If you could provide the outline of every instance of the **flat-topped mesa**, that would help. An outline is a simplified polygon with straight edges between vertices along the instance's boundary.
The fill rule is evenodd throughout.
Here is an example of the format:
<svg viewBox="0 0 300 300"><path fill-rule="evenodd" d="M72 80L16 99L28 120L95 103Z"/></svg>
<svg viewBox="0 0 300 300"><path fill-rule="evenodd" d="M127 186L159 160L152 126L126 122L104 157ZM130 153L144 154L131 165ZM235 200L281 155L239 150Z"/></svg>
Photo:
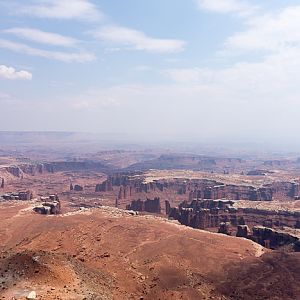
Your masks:
<svg viewBox="0 0 300 300"><path fill-rule="evenodd" d="M161 209L160 198L154 198L153 200L149 199L148 199L145 201L140 200L140 199L132 201L131 204L127 205L125 209L130 210L142 212L146 212L159 214L161 213Z"/></svg>
<svg viewBox="0 0 300 300"><path fill-rule="evenodd" d="M189 200L196 199L221 199L223 198L235 200L267 201L270 201L276 199L294 199L299 196L299 182L274 182L270 184L266 184L260 187L256 187L249 185L238 185L226 184L204 180L197 180L196 186L192 184L188 183L188 187L180 187L178 193L181 194L186 192L184 191L189 191Z"/></svg>
<svg viewBox="0 0 300 300"><path fill-rule="evenodd" d="M93 161L55 161L53 162L36 162L22 163L14 165L6 166L5 169L7 172L16 177L20 178L24 177L24 174L33 176L46 173L51 173L69 171L78 171L85 170L83 171L91 170L89 171L107 172L111 169L101 162Z"/></svg>
<svg viewBox="0 0 300 300"><path fill-rule="evenodd" d="M136 178L137 173L116 173L118 174L111 175L102 183L96 185L95 190L97 192L108 192L113 191L113 187L119 187L119 192L118 199L125 199L129 196L133 195L135 193L147 193L151 191L155 191L157 190L163 192L164 187L174 186L174 183L169 184L168 182L161 182L157 181L149 182L144 182L143 176L137 176ZM137 174L140 175L142 174Z"/></svg>
<svg viewBox="0 0 300 300"><path fill-rule="evenodd" d="M271 201L275 199L285 199L289 200L299 198L299 183L294 181L288 182L274 182L269 184L265 184L261 186L256 186L241 184L232 184L221 182L211 179L203 178L195 179L173 178L166 179L164 178L147 180L144 174L126 173L118 173L109 176L106 181L96 186L95 191L98 192L111 192L115 186L120 188L119 199L126 199L129 194L157 192L158 193L163 192L166 190L172 191L182 196L187 196L190 201L194 199L225 199L240 200L263 201ZM125 193L124 189L128 189Z"/></svg>
<svg viewBox="0 0 300 300"><path fill-rule="evenodd" d="M213 185L203 183L201 187L191 191L190 190L189 197L190 200L197 198L198 199L220 199L224 198L228 199L237 200L244 199L242 200L263 201L271 201L273 197L273 192L271 187L266 187L256 188L252 186L234 185L227 185L223 184Z"/></svg>

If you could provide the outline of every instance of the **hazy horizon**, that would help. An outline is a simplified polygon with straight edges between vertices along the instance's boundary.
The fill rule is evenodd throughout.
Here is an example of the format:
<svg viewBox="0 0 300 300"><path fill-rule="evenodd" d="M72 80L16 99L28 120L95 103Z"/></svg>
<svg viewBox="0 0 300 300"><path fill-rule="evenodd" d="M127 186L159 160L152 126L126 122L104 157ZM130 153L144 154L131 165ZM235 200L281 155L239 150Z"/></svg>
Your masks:
<svg viewBox="0 0 300 300"><path fill-rule="evenodd" d="M123 1L73 0L71 5L67 0L0 1L1 12L0 43L0 108L1 112L0 131L53 131L94 132L130 141L151 142L173 141L209 143L255 143L271 145L300 147L297 141L299 101L297 95L300 90L300 36L298 32L300 21L300 4L294 0L268 2L239 0L158 0L143 2L135 0Z"/></svg>
<svg viewBox="0 0 300 300"><path fill-rule="evenodd" d="M37 151L37 149L49 150L50 149L62 151L72 151L86 153L92 152L117 150L132 151L157 151L163 153L181 153L211 156L244 157L254 157L258 156L262 157L266 155L266 157L282 157L290 156L296 158L300 157L300 146L296 141L288 143L259 141L231 140L226 139L222 140L203 140L179 138L173 138L169 136L164 139L142 138L130 138L123 134L107 134L91 132L39 131L0 131L0 151L5 149L10 150L14 149L22 153L25 149L30 150Z"/></svg>

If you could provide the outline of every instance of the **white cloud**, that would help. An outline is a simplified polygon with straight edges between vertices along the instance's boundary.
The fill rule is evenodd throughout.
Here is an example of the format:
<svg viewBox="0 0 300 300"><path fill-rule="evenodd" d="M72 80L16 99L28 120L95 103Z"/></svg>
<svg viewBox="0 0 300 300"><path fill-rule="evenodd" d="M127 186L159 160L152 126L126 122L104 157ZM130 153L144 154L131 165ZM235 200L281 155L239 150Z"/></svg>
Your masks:
<svg viewBox="0 0 300 300"><path fill-rule="evenodd" d="M85 52L73 53L66 52L52 51L44 50L30 47L27 45L19 43L12 42L4 39L0 39L0 48L2 48L10 50L18 53L25 54L33 56L56 60L66 62L76 62L81 63L93 61L95 58L94 54Z"/></svg>
<svg viewBox="0 0 300 300"><path fill-rule="evenodd" d="M124 27L118 26L106 26L96 31L90 32L94 37L99 39L103 41L110 42L119 45L127 46L129 49L142 50L150 52L162 53L166 53L179 52L183 50L187 42L181 40L171 39L161 39L153 38L148 36L142 32L132 29Z"/></svg>
<svg viewBox="0 0 300 300"><path fill-rule="evenodd" d="M42 18L67 19L74 19L92 21L96 21L102 19L103 15L97 8L94 4L87 0L34 0L31 4L23 5L24 6L17 5L17 13L19 13L27 15Z"/></svg>
<svg viewBox="0 0 300 300"><path fill-rule="evenodd" d="M287 48L300 48L300 6L293 7L288 7L277 13L259 16L251 18L247 23L248 27L245 31L237 33L228 38L226 44L226 48L231 51L263 51L274 52L281 51Z"/></svg>
<svg viewBox="0 0 300 300"><path fill-rule="evenodd" d="M9 67L4 65L0 65L0 78L8 79L13 80L18 80L16 79L25 80L31 80L32 78L32 74L26 71L20 70L22 71L16 71L13 67Z"/></svg>
<svg viewBox="0 0 300 300"><path fill-rule="evenodd" d="M76 45L78 41L76 39L58 34L49 32L42 31L37 29L24 27L15 27L17 28L12 28L4 30L5 34L6 33L12 34L27 40L44 44L58 46L68 47L72 47Z"/></svg>
<svg viewBox="0 0 300 300"><path fill-rule="evenodd" d="M287 108L297 105L300 82L300 55L298 50L294 49L289 50L271 55L260 62L255 63L245 62L237 63L231 66L217 69L204 69L200 68L184 69L169 69L163 73L179 85L196 87L200 90L206 92L198 99L203 99L204 95L210 99L220 101L223 107L226 105L239 105L239 103L251 103L257 110L262 106L270 106L270 112L273 106L279 105L286 105L286 110L291 111Z"/></svg>
<svg viewBox="0 0 300 300"><path fill-rule="evenodd" d="M251 15L257 11L258 10L258 6L250 4L249 2L242 0L196 0L197 4L200 9L219 13L230 13L235 14L241 16L247 16Z"/></svg>
<svg viewBox="0 0 300 300"><path fill-rule="evenodd" d="M225 130L247 137L260 137L287 140L293 138L297 131L298 123L300 75L300 6L283 8L279 11L263 14L253 13L244 19L244 31L236 33L227 39L222 58L225 62L236 61L225 66L201 68L175 68L166 70L162 73L173 81L176 89L182 88L193 92L194 96L187 94L184 101L188 102L195 97L199 100L198 105L199 119L205 118L210 127L216 119L220 132ZM218 1L208 0L206 4L211 10L230 13L239 11L232 6L214 6ZM230 1L231 4L242 3L235 1ZM206 114L210 116L211 120L206 118ZM214 131L209 127L208 132Z"/></svg>

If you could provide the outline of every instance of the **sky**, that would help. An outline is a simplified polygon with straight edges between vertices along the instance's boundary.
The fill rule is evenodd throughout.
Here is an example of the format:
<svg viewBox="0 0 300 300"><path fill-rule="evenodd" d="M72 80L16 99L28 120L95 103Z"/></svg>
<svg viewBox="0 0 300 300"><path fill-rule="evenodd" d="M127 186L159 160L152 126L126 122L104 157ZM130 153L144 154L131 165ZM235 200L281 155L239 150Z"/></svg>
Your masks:
<svg viewBox="0 0 300 300"><path fill-rule="evenodd" d="M148 0L0 0L0 130L17 131L68 131L95 132L137 140L228 141L269 142L289 143L298 139L300 101L300 1L290 0Z"/></svg>

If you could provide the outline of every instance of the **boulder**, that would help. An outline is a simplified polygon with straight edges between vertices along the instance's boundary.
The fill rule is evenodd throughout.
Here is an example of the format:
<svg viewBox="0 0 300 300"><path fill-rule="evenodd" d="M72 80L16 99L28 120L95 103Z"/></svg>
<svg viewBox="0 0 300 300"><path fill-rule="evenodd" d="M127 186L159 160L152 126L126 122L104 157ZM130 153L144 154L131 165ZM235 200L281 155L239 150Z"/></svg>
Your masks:
<svg viewBox="0 0 300 300"><path fill-rule="evenodd" d="M26 298L27 299L36 299L36 292L35 291L31 291Z"/></svg>

